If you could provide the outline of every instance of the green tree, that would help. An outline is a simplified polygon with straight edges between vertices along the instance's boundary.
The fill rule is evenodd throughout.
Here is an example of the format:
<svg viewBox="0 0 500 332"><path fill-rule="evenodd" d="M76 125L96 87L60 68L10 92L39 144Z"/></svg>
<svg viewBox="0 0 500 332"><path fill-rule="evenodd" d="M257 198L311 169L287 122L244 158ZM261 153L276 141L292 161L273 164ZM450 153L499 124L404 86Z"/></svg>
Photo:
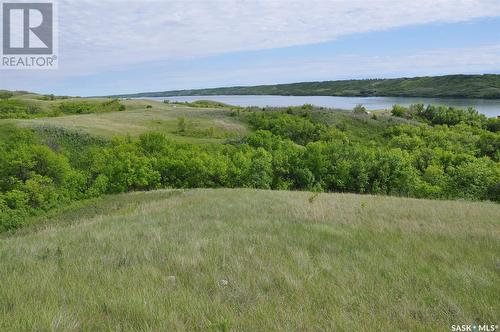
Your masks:
<svg viewBox="0 0 500 332"><path fill-rule="evenodd" d="M6 100L12 97L13 97L14 94L12 92L8 91L0 91L0 100Z"/></svg>

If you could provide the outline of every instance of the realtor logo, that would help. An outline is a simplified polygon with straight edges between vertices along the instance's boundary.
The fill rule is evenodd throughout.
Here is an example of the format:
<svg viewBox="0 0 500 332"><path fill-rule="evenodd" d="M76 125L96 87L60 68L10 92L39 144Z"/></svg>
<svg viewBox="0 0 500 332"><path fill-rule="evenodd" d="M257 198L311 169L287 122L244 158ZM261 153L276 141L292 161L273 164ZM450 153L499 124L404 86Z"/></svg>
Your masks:
<svg viewBox="0 0 500 332"><path fill-rule="evenodd" d="M57 41L55 37L56 27L55 4L51 2L18 3L4 2L2 6L2 59L0 68L5 69L51 69L57 67L57 57L56 53L57 45Z"/></svg>

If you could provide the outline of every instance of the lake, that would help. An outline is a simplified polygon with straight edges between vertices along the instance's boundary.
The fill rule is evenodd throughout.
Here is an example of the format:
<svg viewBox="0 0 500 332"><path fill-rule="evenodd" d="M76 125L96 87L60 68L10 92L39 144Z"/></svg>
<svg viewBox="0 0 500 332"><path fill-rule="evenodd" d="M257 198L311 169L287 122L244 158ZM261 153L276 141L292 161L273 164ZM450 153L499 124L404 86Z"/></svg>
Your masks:
<svg viewBox="0 0 500 332"><path fill-rule="evenodd" d="M198 100L212 100L233 105L242 106L256 106L260 107L271 106L277 107L296 106L306 104L311 104L322 107L345 109L352 109L358 104L362 104L369 110L375 110L390 109L395 104L406 106L419 103L423 104L442 105L452 106L462 108L473 107L479 112L489 117L495 117L500 116L500 100L470 99L442 98L395 97L342 97L320 96L283 96L261 95L215 95L213 96L190 96L168 97L152 97L144 99L179 101L180 102L190 102Z"/></svg>

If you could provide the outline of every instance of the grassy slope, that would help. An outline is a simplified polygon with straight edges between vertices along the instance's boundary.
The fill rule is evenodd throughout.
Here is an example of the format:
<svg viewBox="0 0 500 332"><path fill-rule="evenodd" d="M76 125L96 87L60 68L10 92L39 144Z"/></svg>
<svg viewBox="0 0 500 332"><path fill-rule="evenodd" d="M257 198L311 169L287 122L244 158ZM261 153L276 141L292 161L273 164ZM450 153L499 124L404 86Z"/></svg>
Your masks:
<svg viewBox="0 0 500 332"><path fill-rule="evenodd" d="M210 89L184 90L157 92L123 95L120 97L160 97L194 95L290 95L307 96L311 95L332 96L396 96L419 97L447 97L470 98L489 98L500 99L500 75L447 75L449 76L367 80L356 80L313 82L307 82L290 84L268 85L245 87L230 87Z"/></svg>
<svg viewBox="0 0 500 332"><path fill-rule="evenodd" d="M309 193L274 192L250 190L190 190L140 193L106 197L103 201L86 202L51 216L45 224L0 237L0 330L204 330L209 329L254 330L448 330L451 324L467 324L474 321L498 323L500 283L498 254L500 250L500 206L488 203L450 202L321 193L311 204Z"/></svg>
<svg viewBox="0 0 500 332"><path fill-rule="evenodd" d="M22 101L31 105L35 105L43 111L47 112L55 108L59 107L60 104L70 102L80 102L84 101L88 103L98 103L103 102L109 100L108 98L91 98L93 99L85 98L67 98L61 99L63 98L56 99L52 101L48 100L42 100L43 96L35 93L30 93L28 92L24 93L14 92L14 96L10 99Z"/></svg>
<svg viewBox="0 0 500 332"><path fill-rule="evenodd" d="M143 133L153 131L163 132L169 137L179 141L195 143L220 142L225 138L245 135L247 128L230 116L232 110L228 109L195 108L176 105L168 105L160 102L140 100L129 100L122 103L127 107L125 112L115 112L54 117L26 120L17 120L16 124L27 127L52 126L73 130L81 130L93 135L108 137L119 135L137 136ZM178 133L178 121L179 117L184 117L188 125L185 133ZM50 104L55 102L39 101L37 102L44 107L51 107ZM154 107L151 109L147 109L148 104ZM81 101L88 99L77 99ZM3 120L6 122L14 120ZM214 129L207 133L212 128Z"/></svg>
<svg viewBox="0 0 500 332"><path fill-rule="evenodd" d="M0 124L16 124L20 126L33 128L49 126L84 132L106 138L128 135L135 137L143 133L154 131L163 133L168 137L180 142L191 143L222 143L228 138L243 137L250 131L244 117L246 113L242 111L240 116L230 116L234 113L230 105L214 105L214 107L194 107L182 105L166 104L159 102L147 100L126 100L121 102L126 106L126 111L120 112L112 112L17 120L0 120ZM405 123L416 123L404 119L392 117L388 114L378 113L378 120L372 119L370 115L357 115L350 111L317 109L311 112L312 116L318 121L341 128L349 133L351 139L365 141L369 138L373 139L389 126ZM48 110L67 100L41 101L29 95L22 100L29 99L40 107ZM188 127L184 133L179 132L178 124L179 118L185 118ZM82 98L77 101L88 101L89 99ZM153 106L151 109L145 108L149 105Z"/></svg>

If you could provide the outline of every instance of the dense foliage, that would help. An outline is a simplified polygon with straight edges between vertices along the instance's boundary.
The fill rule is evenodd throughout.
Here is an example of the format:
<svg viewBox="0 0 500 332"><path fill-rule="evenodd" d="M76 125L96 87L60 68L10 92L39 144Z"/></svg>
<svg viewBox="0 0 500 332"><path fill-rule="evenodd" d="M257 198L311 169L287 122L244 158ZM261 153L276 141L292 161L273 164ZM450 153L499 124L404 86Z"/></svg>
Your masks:
<svg viewBox="0 0 500 332"><path fill-rule="evenodd" d="M14 96L14 94L12 92L4 90L0 90L0 100L5 100L10 98Z"/></svg>
<svg viewBox="0 0 500 332"><path fill-rule="evenodd" d="M36 105L17 100L0 99L0 119L19 118L23 119L28 118L36 117L37 115L42 113L41 109Z"/></svg>
<svg viewBox="0 0 500 332"><path fill-rule="evenodd" d="M34 130L20 129L8 124L0 125L0 231L17 227L25 222L27 216L51 209L75 200L134 190L146 190L158 188L241 187L269 189L349 192L445 199L491 200L500 202L500 133L486 130L484 118L476 121L476 112L463 112L467 116L456 123L454 115L444 121L429 108L417 116L435 126L396 123L379 128L371 137L356 132L351 125L329 125L317 116L313 116L309 106L284 110L244 111L239 117L253 126L254 132L241 140L232 140L225 144L198 145L172 142L162 134L151 132L134 139L121 137L108 141L77 132L58 128L44 127ZM82 113L90 109L66 102L61 108L68 113ZM368 115L354 115L362 123L379 122ZM115 102L110 102L107 107L116 107Z"/></svg>
<svg viewBox="0 0 500 332"><path fill-rule="evenodd" d="M79 114L100 113L118 111L125 111L125 106L121 104L118 100L110 100L108 101L96 103L94 101L93 103L86 101L70 101L64 102L60 104L57 111L62 114Z"/></svg>
<svg viewBox="0 0 500 332"><path fill-rule="evenodd" d="M64 101L57 104L50 108L42 107L34 101L28 101L16 99L0 98L0 119L23 119L43 117L48 117L64 115L81 114L121 111L125 110L125 106L121 104L118 100L113 99L106 101Z"/></svg>
<svg viewBox="0 0 500 332"><path fill-rule="evenodd" d="M500 131L500 119L490 118L478 113L474 108L469 108L465 110L444 106L437 106L429 105L426 107L422 104L415 104L408 107L408 108L398 105L394 105L391 112L393 116L423 121L432 125L446 125L453 126L462 123L475 127L483 128L495 132Z"/></svg>
<svg viewBox="0 0 500 332"><path fill-rule="evenodd" d="M500 98L500 75L453 75L434 77L425 77L390 79L347 80L339 81L312 82L244 87L234 87L156 92L116 96L117 97L159 97L205 95L263 95L330 96L391 96L414 97L447 97L470 98L485 98L496 99Z"/></svg>

